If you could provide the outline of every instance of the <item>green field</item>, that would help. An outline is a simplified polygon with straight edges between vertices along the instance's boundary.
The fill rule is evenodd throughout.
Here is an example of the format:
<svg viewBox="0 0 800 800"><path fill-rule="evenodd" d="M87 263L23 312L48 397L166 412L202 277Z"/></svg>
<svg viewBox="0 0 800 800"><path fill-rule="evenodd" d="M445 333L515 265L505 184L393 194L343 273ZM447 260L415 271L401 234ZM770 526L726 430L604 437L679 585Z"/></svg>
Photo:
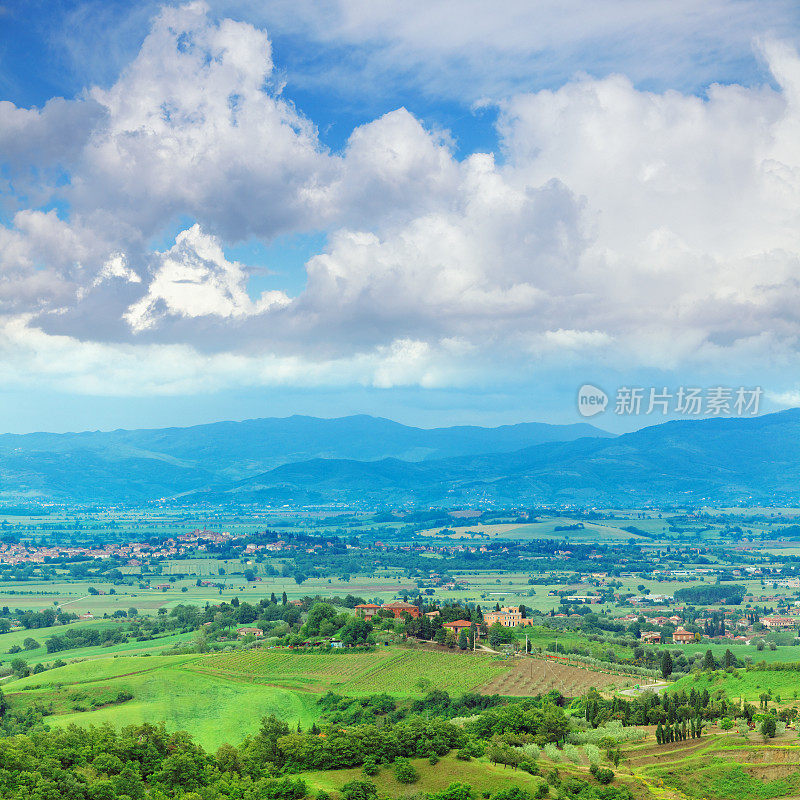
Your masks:
<svg viewBox="0 0 800 800"><path fill-rule="evenodd" d="M102 630L119 626L122 622L115 620L95 620L72 623L62 626L25 630L16 630L0 635L0 665L8 665L14 658L23 658L31 667L38 663L48 664L58 660L69 661L73 659L104 658L118 654L137 655L147 653L157 653L193 639L195 632L164 634L146 642L132 641L106 646L85 647L48 653L45 644L48 637L55 635L60 635L72 628L84 628L89 627ZM8 652L14 645L22 647L26 638L31 638L39 643L39 647L14 654Z"/></svg>
<svg viewBox="0 0 800 800"><path fill-rule="evenodd" d="M274 714L289 721L308 724L318 716L315 695L294 692L234 677L210 676L191 668L198 656L124 657L82 662L18 681L5 687L12 706L23 708L29 705L52 706L55 714L46 718L49 725L64 725L74 722L81 725L111 723L118 726L143 722L165 722L170 730L188 730L206 748L213 749L226 741L238 743L247 735L256 731L263 715ZM124 690L133 694L133 699L118 705L84 711L75 710L74 705L89 706L95 697L104 699Z"/></svg>
<svg viewBox="0 0 800 800"><path fill-rule="evenodd" d="M309 653L251 650L221 654L172 656L120 656L82 661L6 684L5 691L13 708L23 708L38 705L53 711L48 724L124 724L165 721L170 730L187 729L208 749L227 741L235 743L256 730L262 717L272 713L293 723L310 724L318 715L316 700L328 690L353 696L387 692L399 697L419 696L431 688L442 688L456 694L475 689L510 667L510 663L485 655L416 651L404 648L385 648L372 653ZM131 692L133 700L92 710L92 700L108 702L120 691Z"/></svg>
<svg viewBox="0 0 800 800"><path fill-rule="evenodd" d="M430 765L427 759L409 759L419 773L419 781L411 785L400 784L395 778L391 766L384 766L377 775L367 778L378 786L379 795L386 797L405 797L441 791L455 781L471 785L480 797L485 791L493 793L501 789L517 786L533 791L544 780L521 771L513 771L490 763L484 759L465 762L457 760L452 754L443 758L434 766ZM364 780L365 776L361 769L338 769L336 770L306 772L300 774L313 790L330 792L339 790L343 785L353 780Z"/></svg>
<svg viewBox="0 0 800 800"><path fill-rule="evenodd" d="M694 687L697 691L723 689L732 698L741 698L751 701L757 701L762 693L771 692L773 697L780 696L784 703L796 698L800 692L800 671L786 670L749 670L739 669L729 673L721 670L711 673L701 673L680 678L672 687L677 690L682 689L689 691Z"/></svg>

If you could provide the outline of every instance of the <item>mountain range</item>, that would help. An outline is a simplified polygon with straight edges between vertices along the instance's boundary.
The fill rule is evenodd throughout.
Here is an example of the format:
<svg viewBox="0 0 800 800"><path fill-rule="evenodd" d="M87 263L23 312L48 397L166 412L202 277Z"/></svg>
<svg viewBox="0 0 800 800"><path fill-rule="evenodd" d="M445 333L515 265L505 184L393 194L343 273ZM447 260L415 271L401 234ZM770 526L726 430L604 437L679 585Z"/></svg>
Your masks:
<svg viewBox="0 0 800 800"><path fill-rule="evenodd" d="M333 463L343 459L370 463L392 458L407 463L491 453L506 453L537 444L574 440L584 437L611 437L607 432L586 423L567 425L527 423L490 428L468 426L422 429L371 416L361 415L332 419L298 416L215 423L182 428L55 433L0 434L0 499L48 499L84 502L135 502L183 494L199 489L224 488L287 464L318 460Z"/></svg>
<svg viewBox="0 0 800 800"><path fill-rule="evenodd" d="M186 503L269 504L362 503L381 506L409 503L428 505L557 503L636 506L651 502L690 505L738 503L797 503L800 499L800 408L757 417L670 421L616 437L588 424L560 426L530 423L493 428L463 427L420 429L374 417L264 419L155 430L0 436L0 498L47 498L69 502L136 502L170 497Z"/></svg>

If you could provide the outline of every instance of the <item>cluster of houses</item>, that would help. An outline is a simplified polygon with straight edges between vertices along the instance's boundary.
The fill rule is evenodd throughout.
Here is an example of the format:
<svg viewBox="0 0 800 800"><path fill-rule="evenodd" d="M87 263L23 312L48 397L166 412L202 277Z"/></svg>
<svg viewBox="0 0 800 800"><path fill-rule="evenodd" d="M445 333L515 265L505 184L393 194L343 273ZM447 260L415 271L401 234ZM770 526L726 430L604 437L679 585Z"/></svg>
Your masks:
<svg viewBox="0 0 800 800"><path fill-rule="evenodd" d="M10 543L0 543L0 564L36 564L66 558L74 559L79 558L103 560L115 558L126 562L128 566L141 566L145 560L164 559L184 555L193 550L206 550L206 543L217 545L227 543L242 536L225 532L215 532L200 529L166 540L161 543L133 542L125 544L109 544L93 547L53 546L38 546L30 544Z"/></svg>
<svg viewBox="0 0 800 800"><path fill-rule="evenodd" d="M405 614L409 614L412 618L419 618L420 612L418 607L403 601L396 601L380 605L368 603L355 605L355 615L370 621L381 611L390 611L396 619L402 619Z"/></svg>
<svg viewBox="0 0 800 800"><path fill-rule="evenodd" d="M685 644L695 642L707 637L701 634L686 630L682 625L683 620L680 616L674 615L669 617L663 616L645 617L645 622L652 625L663 626L677 626L672 634L672 640L677 643ZM786 616L773 615L769 616L761 616L758 621L767 631L799 629L800 625L800 616ZM746 620L741 620L735 623L738 628L750 631L749 635L736 634L733 630L729 630L721 637L747 644L753 636L752 629ZM642 641L652 644L661 644L664 640L661 632L653 630L642 630L640 636ZM617 619L617 621L626 623L633 622L639 619L641 615L633 614L628 614ZM699 626L710 620L700 618L695 621ZM728 615L734 612L724 612Z"/></svg>

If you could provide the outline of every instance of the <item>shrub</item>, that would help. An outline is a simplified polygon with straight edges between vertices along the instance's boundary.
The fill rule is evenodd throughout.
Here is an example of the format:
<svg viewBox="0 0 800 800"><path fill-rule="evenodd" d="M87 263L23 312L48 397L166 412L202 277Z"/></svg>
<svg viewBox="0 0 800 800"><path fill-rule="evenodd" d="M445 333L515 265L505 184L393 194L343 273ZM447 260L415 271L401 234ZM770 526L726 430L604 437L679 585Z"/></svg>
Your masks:
<svg viewBox="0 0 800 800"><path fill-rule="evenodd" d="M379 772L379 767L375 760L373 756L368 756L364 761L362 769L365 774L369 776L373 776Z"/></svg>
<svg viewBox="0 0 800 800"><path fill-rule="evenodd" d="M734 724L732 720L728 717L723 717L720 723L720 729L727 731L732 729Z"/></svg>
<svg viewBox="0 0 800 800"><path fill-rule="evenodd" d="M534 760L534 761L539 759L541 755L541 749L536 744L530 743L531 744L526 744L519 748L523 753L525 757Z"/></svg>
<svg viewBox="0 0 800 800"><path fill-rule="evenodd" d="M438 793L429 795L429 800L470 800L473 796L473 791L471 785L455 782L450 784L447 788Z"/></svg>
<svg viewBox="0 0 800 800"><path fill-rule="evenodd" d="M531 800L532 796L531 793L519 787L515 786L504 789L498 791L492 795L492 800Z"/></svg>
<svg viewBox="0 0 800 800"><path fill-rule="evenodd" d="M397 758L394 763L394 774L397 781L404 784L409 784L414 783L420 778L416 769L406 758Z"/></svg>
<svg viewBox="0 0 800 800"><path fill-rule="evenodd" d="M596 764L592 764L590 768L590 772L600 784L609 784L614 779L614 774L612 770L607 768L601 767Z"/></svg>
<svg viewBox="0 0 800 800"><path fill-rule="evenodd" d="M369 781L353 780L342 786L340 793L345 800L374 800L377 795L377 786L373 783Z"/></svg>
<svg viewBox="0 0 800 800"><path fill-rule="evenodd" d="M565 758L573 763L577 764L581 763L581 750L573 744L565 744L563 748L563 754Z"/></svg>

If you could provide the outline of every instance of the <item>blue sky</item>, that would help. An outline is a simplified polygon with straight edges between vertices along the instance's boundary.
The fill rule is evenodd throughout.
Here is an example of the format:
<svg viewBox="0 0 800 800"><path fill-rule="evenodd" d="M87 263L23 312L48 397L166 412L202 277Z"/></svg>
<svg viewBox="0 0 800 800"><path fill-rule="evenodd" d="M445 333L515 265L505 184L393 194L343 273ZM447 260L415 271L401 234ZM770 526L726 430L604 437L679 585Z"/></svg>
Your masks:
<svg viewBox="0 0 800 800"><path fill-rule="evenodd" d="M372 413L419 425L579 420L577 387L592 383L613 398L621 387L764 387L762 411L800 403L798 295L800 166L800 62L797 55L800 8L793 2L516 2L344 3L276 0L257 9L235 0L185 4L0 0L0 398L5 431L160 426L270 415ZM591 421L617 431L652 423L653 417L608 412Z"/></svg>

